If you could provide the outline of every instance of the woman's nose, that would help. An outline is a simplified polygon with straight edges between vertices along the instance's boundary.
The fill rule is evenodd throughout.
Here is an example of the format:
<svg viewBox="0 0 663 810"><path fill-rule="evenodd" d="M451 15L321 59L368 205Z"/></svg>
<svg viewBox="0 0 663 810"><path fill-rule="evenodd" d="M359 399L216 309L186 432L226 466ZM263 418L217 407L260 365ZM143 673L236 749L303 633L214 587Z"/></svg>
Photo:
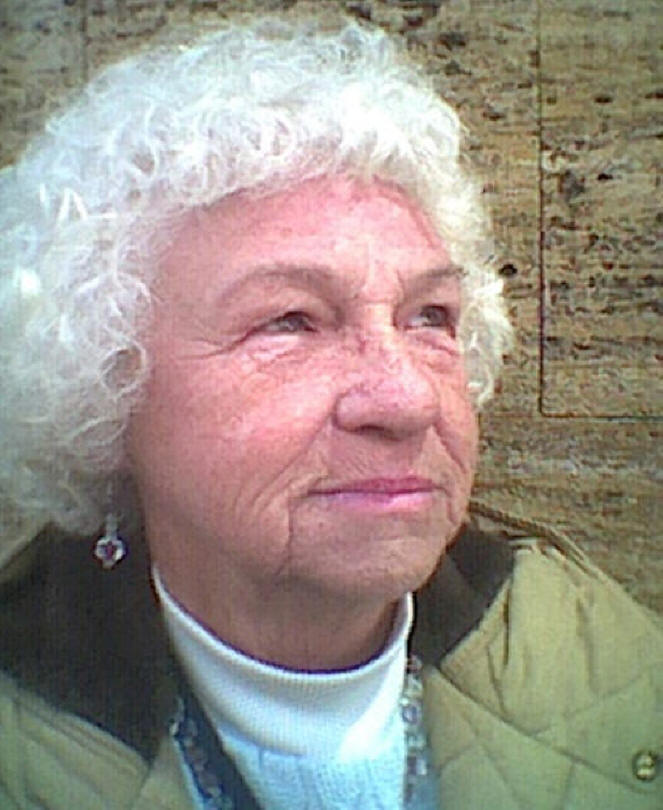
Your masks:
<svg viewBox="0 0 663 810"><path fill-rule="evenodd" d="M435 423L439 408L439 397L432 371L421 367L404 349L373 342L371 346L365 345L358 350L348 386L344 388L336 400L334 414L336 425L346 431L372 431L393 438L402 438L422 432Z"/></svg>

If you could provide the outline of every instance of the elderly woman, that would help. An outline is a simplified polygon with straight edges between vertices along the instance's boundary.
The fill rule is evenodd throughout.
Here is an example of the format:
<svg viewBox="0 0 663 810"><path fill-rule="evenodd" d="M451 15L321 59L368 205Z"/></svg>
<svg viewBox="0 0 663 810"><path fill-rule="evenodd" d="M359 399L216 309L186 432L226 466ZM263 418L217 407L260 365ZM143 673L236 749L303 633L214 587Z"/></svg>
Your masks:
<svg viewBox="0 0 663 810"><path fill-rule="evenodd" d="M4 554L0 715L0 806L62 810L220 808L279 810L437 808L660 808L662 793L656 770L661 743L661 634L657 623L563 539L488 537L467 521L477 450L477 408L489 398L509 336L479 193L460 157L458 118L385 34L348 22L321 25L279 17L232 24L192 43L155 49L104 71L2 177L2 502Z"/></svg>

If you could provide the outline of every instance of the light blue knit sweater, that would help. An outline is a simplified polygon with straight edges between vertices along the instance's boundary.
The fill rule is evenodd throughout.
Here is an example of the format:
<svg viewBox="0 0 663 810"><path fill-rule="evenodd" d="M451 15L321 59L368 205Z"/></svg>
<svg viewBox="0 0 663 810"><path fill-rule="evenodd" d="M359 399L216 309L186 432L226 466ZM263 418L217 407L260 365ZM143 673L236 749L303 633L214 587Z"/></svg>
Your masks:
<svg viewBox="0 0 663 810"><path fill-rule="evenodd" d="M293 672L259 662L230 648L198 623L170 595L154 571L155 583L175 650L195 692L216 731L262 808L273 810L402 810L405 761L404 729L399 709L406 655L406 644L412 621L412 597L404 598L387 644L379 656L357 669L331 674ZM422 785L422 792L406 810L436 808L431 785Z"/></svg>

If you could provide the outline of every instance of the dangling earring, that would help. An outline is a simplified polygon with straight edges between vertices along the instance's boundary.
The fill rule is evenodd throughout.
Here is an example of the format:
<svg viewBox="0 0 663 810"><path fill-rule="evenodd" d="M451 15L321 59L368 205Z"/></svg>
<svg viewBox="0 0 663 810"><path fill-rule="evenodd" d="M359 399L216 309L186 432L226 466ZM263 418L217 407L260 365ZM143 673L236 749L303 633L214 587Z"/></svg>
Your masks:
<svg viewBox="0 0 663 810"><path fill-rule="evenodd" d="M104 534L96 541L93 551L95 557L101 564L104 569L109 570L116 566L127 555L127 548L125 543L118 532L117 517L113 512L109 512L106 517Z"/></svg>

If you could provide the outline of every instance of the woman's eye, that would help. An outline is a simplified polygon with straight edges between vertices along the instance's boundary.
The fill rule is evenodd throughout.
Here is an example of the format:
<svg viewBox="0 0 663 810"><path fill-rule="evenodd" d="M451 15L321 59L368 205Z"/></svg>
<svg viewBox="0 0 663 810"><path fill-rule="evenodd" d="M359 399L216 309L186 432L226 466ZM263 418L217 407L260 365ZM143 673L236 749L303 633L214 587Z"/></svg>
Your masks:
<svg viewBox="0 0 663 810"><path fill-rule="evenodd" d="M409 322L410 328L448 328L453 327L453 319L451 313L446 307L438 305L429 305L422 308Z"/></svg>
<svg viewBox="0 0 663 810"><path fill-rule="evenodd" d="M305 313L297 311L290 311L272 320L263 327L261 331L269 333L274 333L278 334L285 333L295 333L303 331L314 331L309 318Z"/></svg>

